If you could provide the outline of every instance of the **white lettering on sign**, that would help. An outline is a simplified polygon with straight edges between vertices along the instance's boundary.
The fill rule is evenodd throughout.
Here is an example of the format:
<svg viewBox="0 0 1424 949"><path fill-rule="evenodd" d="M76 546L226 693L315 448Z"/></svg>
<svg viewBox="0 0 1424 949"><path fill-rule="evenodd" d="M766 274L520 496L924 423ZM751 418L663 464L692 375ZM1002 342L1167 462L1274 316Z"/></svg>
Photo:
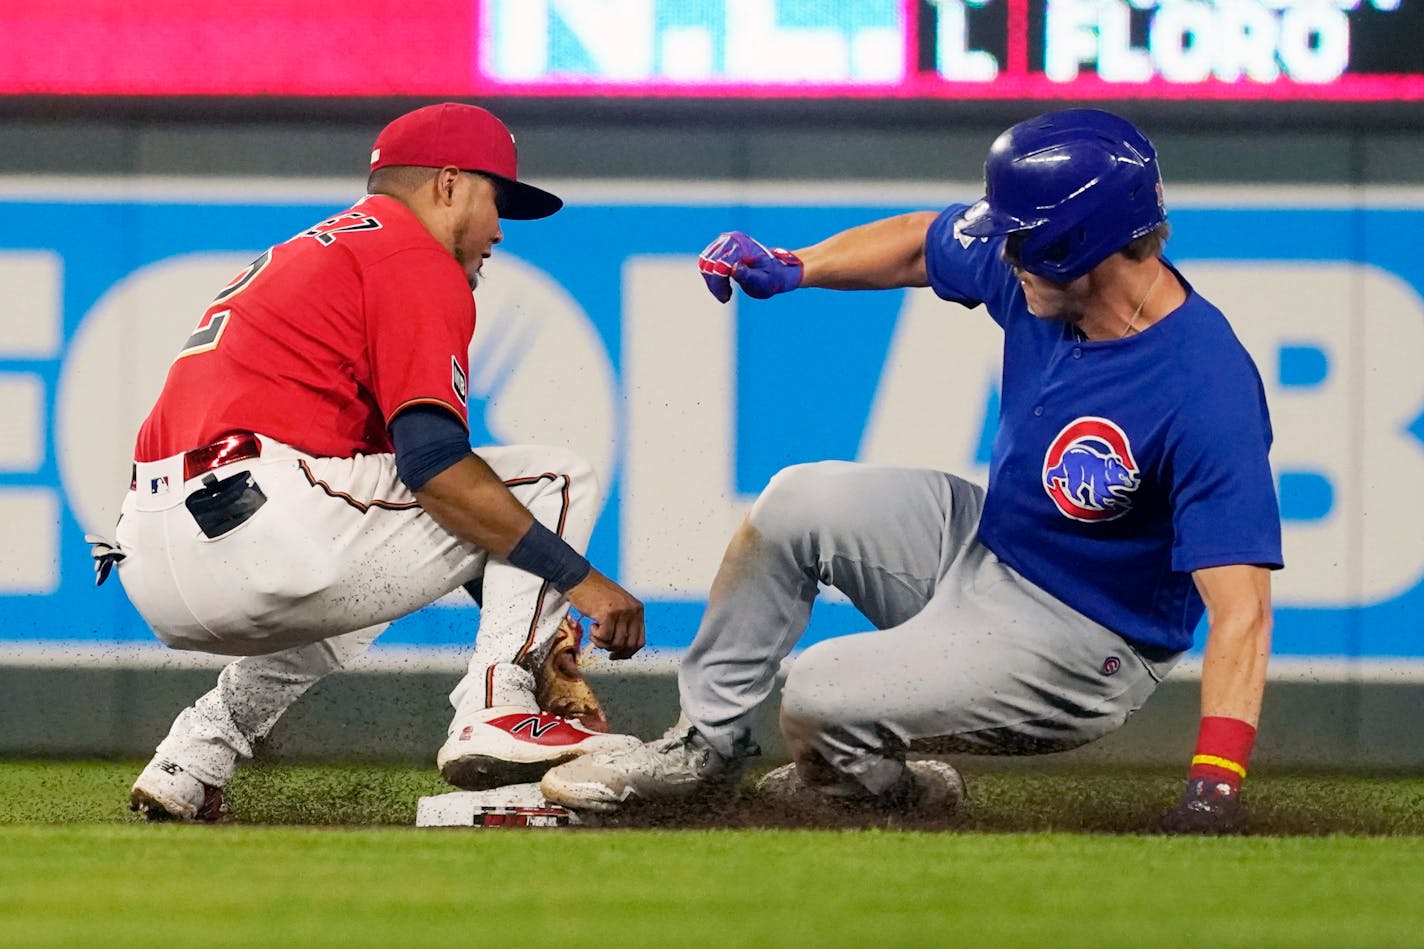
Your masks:
<svg viewBox="0 0 1424 949"><path fill-rule="evenodd" d="M905 31L898 3L882 0L850 10L829 4L820 9L802 10L793 25L782 13L779 0L723 0L672 10L651 0L487 0L483 6L482 57L495 78L512 81L562 81L588 79L622 82L667 79L686 81L729 80L756 82L843 82L892 83L905 79Z"/></svg>
<svg viewBox="0 0 1424 949"><path fill-rule="evenodd" d="M552 275L502 250L486 266L489 277L475 293L479 318L469 352L471 413L479 412L478 400L483 400L483 422L493 439L500 444L536 443L568 447L590 463L605 493L615 476L618 445L617 418L617 385L608 353L597 331L581 305Z"/></svg>
<svg viewBox="0 0 1424 949"><path fill-rule="evenodd" d="M5 288L4 315L0 322L0 361L51 360L60 352L63 318L63 263L60 255L48 250L11 250L0 252L0 287ZM60 579L57 560L60 506L57 492L44 487L8 485L0 489L0 518L10 542L0 546L0 594L46 594L57 588ZM44 463L49 426L44 379L35 371L0 371L0 472L25 475L35 472Z"/></svg>
<svg viewBox="0 0 1424 949"><path fill-rule="evenodd" d="M751 507L752 498L738 495L735 488L736 297L727 305L719 304L694 277L697 259L684 256L637 256L627 259L623 271L623 380L628 426L621 488L620 581L635 595L649 599L686 600L705 598L728 539Z"/></svg>
<svg viewBox="0 0 1424 949"><path fill-rule="evenodd" d="M32 373L4 372L0 374L0 472L31 472L39 468L44 459L46 426L45 387L41 377Z"/></svg>
<svg viewBox="0 0 1424 949"><path fill-rule="evenodd" d="M929 288L907 291L860 444L859 460L878 464L939 468L984 484L988 467L977 463L978 448L990 409L986 399L999 385L1003 333L980 307L971 312L939 299Z"/></svg>
<svg viewBox="0 0 1424 949"><path fill-rule="evenodd" d="M1087 67L1109 82L1138 83L1158 76L1173 82L1192 83L1213 78L1232 83L1244 77L1256 82L1271 82L1283 76L1299 83L1329 83L1341 77L1349 65L1350 25L1346 10L1356 9L1360 0L1222 0L1214 3L1203 0L1049 0L1046 8L1045 73L1051 81L1071 82ZM1145 45L1136 45L1133 29L1136 11L1147 12Z"/></svg>
<svg viewBox="0 0 1424 949"><path fill-rule="evenodd" d="M12 488L0 490L0 523L4 524L8 542L0 545L0 594L10 595L25 594L43 595L54 592L59 586L60 573L58 559L61 507L58 492L44 488Z"/></svg>
<svg viewBox="0 0 1424 949"><path fill-rule="evenodd" d="M940 75L948 81L990 82L999 74L999 63L991 53L970 47L966 6L982 6L988 0L932 0L936 10L936 60Z"/></svg>
<svg viewBox="0 0 1424 949"><path fill-rule="evenodd" d="M1284 522L1285 569L1274 582L1276 600L1291 606L1365 605L1388 600L1416 586L1424 574L1424 492L1424 445L1411 430L1424 410L1424 375L1417 369L1424 354L1424 300L1397 276L1372 266L1342 262L1196 261L1183 266L1196 288L1225 312L1262 373L1276 437L1271 459L1277 472L1308 471L1329 482L1334 503L1318 520ZM1306 338L1325 354L1330 371L1312 386L1283 385L1278 368L1282 346Z"/></svg>
<svg viewBox="0 0 1424 949"><path fill-rule="evenodd" d="M4 318L0 320L0 359L51 359L58 351L61 339L63 262L59 255L48 250L12 250L0 252L0 285L5 291Z"/></svg>
<svg viewBox="0 0 1424 949"><path fill-rule="evenodd" d="M587 59L583 71L609 80L639 80L653 76L653 0L509 0L493 4L492 26L483 37L487 59L496 75L505 80L529 80L557 78L560 73L569 72L571 51L551 48L555 20L576 38L581 55Z"/></svg>

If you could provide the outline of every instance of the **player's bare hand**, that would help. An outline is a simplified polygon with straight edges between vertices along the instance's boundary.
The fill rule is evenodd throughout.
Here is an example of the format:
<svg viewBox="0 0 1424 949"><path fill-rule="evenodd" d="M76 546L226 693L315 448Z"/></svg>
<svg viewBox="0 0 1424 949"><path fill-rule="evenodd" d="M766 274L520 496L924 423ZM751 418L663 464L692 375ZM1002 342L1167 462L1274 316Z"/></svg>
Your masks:
<svg viewBox="0 0 1424 949"><path fill-rule="evenodd" d="M1197 777L1189 782L1178 804L1161 817L1160 827L1163 832L1175 834L1231 834L1243 832L1247 823L1247 813L1241 801L1239 788Z"/></svg>
<svg viewBox="0 0 1424 949"><path fill-rule="evenodd" d="M731 282L736 282L751 298L762 299L800 287L803 272L802 261L792 252L778 248L769 249L742 232L734 231L721 234L699 254L699 269L710 292L722 303L728 302L732 296Z"/></svg>
<svg viewBox="0 0 1424 949"><path fill-rule="evenodd" d="M592 569L586 578L567 592L570 603L590 621L589 636L593 644L608 651L611 659L618 660L629 658L640 650L645 643L644 608L641 602L596 569Z"/></svg>

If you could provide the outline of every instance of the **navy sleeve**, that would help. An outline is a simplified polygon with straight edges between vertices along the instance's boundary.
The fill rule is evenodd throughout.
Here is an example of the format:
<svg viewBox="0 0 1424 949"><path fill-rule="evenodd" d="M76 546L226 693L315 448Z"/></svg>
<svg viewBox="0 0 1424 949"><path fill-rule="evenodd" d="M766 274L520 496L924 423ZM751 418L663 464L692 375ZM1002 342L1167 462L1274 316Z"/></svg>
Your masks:
<svg viewBox="0 0 1424 949"><path fill-rule="evenodd" d="M403 409L392 421L389 427L394 446L397 471L401 479L411 491L418 491L433 477L472 453L467 432L463 424L450 410L435 405L421 404Z"/></svg>
<svg viewBox="0 0 1424 949"><path fill-rule="evenodd" d="M957 203L946 208L929 227L925 243L925 262L931 288L940 298L970 307L984 304L994 320L1002 326L1006 315L1006 304L1018 284L1011 269L1001 258L1003 238L976 238L955 235L955 227L969 206Z"/></svg>
<svg viewBox="0 0 1424 949"><path fill-rule="evenodd" d="M1212 385L1203 387L1182 414L1182 422L1171 436L1173 530L1172 568L1181 572L1237 564L1251 564L1277 569L1283 566L1279 507L1268 456L1272 436L1263 388L1253 365L1242 351L1238 360L1222 360L1234 369L1220 372Z"/></svg>

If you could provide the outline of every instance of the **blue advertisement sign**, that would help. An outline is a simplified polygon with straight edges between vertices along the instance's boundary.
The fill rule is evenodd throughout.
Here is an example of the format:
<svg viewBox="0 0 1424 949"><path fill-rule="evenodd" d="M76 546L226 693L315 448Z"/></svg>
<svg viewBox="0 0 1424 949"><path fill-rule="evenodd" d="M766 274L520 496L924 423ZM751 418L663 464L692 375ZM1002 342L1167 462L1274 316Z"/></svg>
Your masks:
<svg viewBox="0 0 1424 949"><path fill-rule="evenodd" d="M722 547L767 479L785 465L826 458L933 466L982 481L997 415L998 328L984 315L938 300L927 290L863 293L806 292L721 306L706 293L696 269L696 252L722 230L741 229L779 246L798 247L869 219L975 197L969 184L907 196L860 184L783 191L764 186L691 199L667 184L574 195L567 210L543 222L510 222L476 296L480 320L471 352L470 413L476 443L537 442L569 445L599 471L607 497L589 550L592 561L646 601L652 645L684 648L694 635ZM1424 657L1424 261L1415 251L1424 213L1418 197L1355 205L1344 190L1257 197L1250 206L1205 191L1175 206L1169 255L1199 290L1223 308L1258 363L1271 404L1287 566L1275 579L1277 654L1330 657ZM351 203L324 184L258 198L191 184L169 195L161 187L62 197L0 188L0 288L0 403L8 432L0 444L0 612L0 646L153 641L117 583L94 590L85 531L110 533L126 486L133 438L174 354L215 292L260 252ZM380 643L418 648L470 643L478 612L458 594L395 624ZM807 642L866 627L854 609L831 593L816 608Z"/></svg>

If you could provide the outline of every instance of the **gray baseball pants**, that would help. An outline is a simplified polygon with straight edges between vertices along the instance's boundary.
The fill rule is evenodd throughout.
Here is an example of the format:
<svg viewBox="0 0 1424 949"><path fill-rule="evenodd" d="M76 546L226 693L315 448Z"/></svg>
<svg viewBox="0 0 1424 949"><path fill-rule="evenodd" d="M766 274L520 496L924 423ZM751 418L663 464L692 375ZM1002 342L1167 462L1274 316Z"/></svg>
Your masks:
<svg viewBox="0 0 1424 949"><path fill-rule="evenodd" d="M738 755L749 739L751 712L769 695L779 666L805 631L820 583L841 590L877 630L830 639L812 646L795 659L783 690L782 725L803 776L820 774L824 791L846 794L880 793L898 781L912 743L920 750L1009 755L1066 750L1111 733L1145 702L1178 656L1145 657L1117 634L1053 598L1002 562L976 538L984 489L945 472L825 461L787 468L773 477L730 544L713 585L706 614L680 669L680 696L684 715L723 756Z"/></svg>

